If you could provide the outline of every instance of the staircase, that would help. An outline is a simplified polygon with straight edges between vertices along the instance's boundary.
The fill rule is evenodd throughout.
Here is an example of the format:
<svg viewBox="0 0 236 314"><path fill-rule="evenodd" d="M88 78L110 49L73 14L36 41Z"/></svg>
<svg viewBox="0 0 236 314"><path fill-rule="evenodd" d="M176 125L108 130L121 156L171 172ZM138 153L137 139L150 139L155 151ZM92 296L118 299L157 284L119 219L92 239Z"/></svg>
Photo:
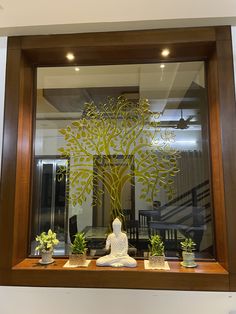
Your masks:
<svg viewBox="0 0 236 314"><path fill-rule="evenodd" d="M196 226L200 224L204 224L211 221L210 206L210 191L209 180L207 180L180 195L164 205L158 208L160 215L161 221L166 221L171 222L173 218L173 222L181 224L186 224L192 226ZM202 221L200 218L201 216L203 219Z"/></svg>

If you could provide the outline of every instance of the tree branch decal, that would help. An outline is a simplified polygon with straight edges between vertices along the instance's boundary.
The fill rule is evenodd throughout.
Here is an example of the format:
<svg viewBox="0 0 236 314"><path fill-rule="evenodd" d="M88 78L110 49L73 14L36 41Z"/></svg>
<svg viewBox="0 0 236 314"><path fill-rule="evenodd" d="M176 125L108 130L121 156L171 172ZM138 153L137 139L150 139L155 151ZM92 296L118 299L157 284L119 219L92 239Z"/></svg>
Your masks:
<svg viewBox="0 0 236 314"><path fill-rule="evenodd" d="M60 131L64 138L66 143L65 147L61 147L59 151L63 156L70 159L70 166L67 171L63 166L58 172L58 179L68 174L68 198L72 205L82 205L93 191L93 205L100 204L104 191L100 189L101 183L110 196L110 221L118 216L123 220L121 198L124 184L134 176L136 184L142 184L140 199L151 203L156 200L161 189L165 191L169 199L173 198L175 192L173 188L173 178L179 170L177 164L177 159L180 157L178 151L172 148L170 143L174 141L174 132L167 130L163 131L160 127L160 113L152 113L148 100L141 98L136 104L121 96L117 98L108 98L106 103L86 103L82 118L75 121ZM128 165L132 171L124 171L124 166ZM105 173L100 170L103 164Z"/></svg>

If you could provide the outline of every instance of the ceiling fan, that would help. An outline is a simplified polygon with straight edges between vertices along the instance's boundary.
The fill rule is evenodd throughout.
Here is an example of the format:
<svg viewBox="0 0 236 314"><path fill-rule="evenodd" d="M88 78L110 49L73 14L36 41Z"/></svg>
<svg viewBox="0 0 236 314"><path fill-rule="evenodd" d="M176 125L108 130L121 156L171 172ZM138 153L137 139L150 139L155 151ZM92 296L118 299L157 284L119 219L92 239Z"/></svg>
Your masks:
<svg viewBox="0 0 236 314"><path fill-rule="evenodd" d="M183 111L181 108L181 116L180 120L179 120L174 128L177 129L187 129L189 128L189 124L191 120L193 117L194 116L190 116L185 120L183 117Z"/></svg>

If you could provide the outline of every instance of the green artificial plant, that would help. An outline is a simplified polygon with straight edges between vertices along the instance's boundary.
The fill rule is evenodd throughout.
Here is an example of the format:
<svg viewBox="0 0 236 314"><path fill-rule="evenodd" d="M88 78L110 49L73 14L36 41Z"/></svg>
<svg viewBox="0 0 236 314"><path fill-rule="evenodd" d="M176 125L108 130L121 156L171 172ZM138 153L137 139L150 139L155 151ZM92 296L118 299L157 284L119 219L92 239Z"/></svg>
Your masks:
<svg viewBox="0 0 236 314"><path fill-rule="evenodd" d="M185 238L185 240L180 243L181 245L181 247L183 251L188 253L192 253L193 250L195 250L196 243L190 238Z"/></svg>
<svg viewBox="0 0 236 314"><path fill-rule="evenodd" d="M152 256L163 256L164 254L164 244L160 236L158 235L152 235L150 239L149 240L150 244L149 249L151 257Z"/></svg>
<svg viewBox="0 0 236 314"><path fill-rule="evenodd" d="M76 234L73 243L71 245L71 253L74 254L85 254L87 250L87 242L85 238L84 233L81 232Z"/></svg>
<svg viewBox="0 0 236 314"><path fill-rule="evenodd" d="M37 251L52 251L54 247L54 246L58 245L59 241L56 237L56 233L54 233L50 228L46 234L46 232L42 232L41 234L36 236L36 241L40 243L39 244L35 249Z"/></svg>

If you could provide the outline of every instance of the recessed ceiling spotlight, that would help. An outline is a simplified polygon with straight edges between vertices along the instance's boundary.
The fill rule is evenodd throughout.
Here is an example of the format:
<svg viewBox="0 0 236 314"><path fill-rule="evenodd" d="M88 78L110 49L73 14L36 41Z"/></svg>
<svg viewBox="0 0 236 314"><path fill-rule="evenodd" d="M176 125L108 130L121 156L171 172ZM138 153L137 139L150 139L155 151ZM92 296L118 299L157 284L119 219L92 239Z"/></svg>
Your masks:
<svg viewBox="0 0 236 314"><path fill-rule="evenodd" d="M78 72L80 71L80 68L79 67L75 67L75 71Z"/></svg>
<svg viewBox="0 0 236 314"><path fill-rule="evenodd" d="M72 53L67 53L66 57L69 61L73 61L75 58L74 54Z"/></svg>
<svg viewBox="0 0 236 314"><path fill-rule="evenodd" d="M161 53L161 54L163 57L167 57L170 53L170 50L168 49L163 49Z"/></svg>
<svg viewBox="0 0 236 314"><path fill-rule="evenodd" d="M160 67L162 69L166 68L165 67L165 64L161 64Z"/></svg>

